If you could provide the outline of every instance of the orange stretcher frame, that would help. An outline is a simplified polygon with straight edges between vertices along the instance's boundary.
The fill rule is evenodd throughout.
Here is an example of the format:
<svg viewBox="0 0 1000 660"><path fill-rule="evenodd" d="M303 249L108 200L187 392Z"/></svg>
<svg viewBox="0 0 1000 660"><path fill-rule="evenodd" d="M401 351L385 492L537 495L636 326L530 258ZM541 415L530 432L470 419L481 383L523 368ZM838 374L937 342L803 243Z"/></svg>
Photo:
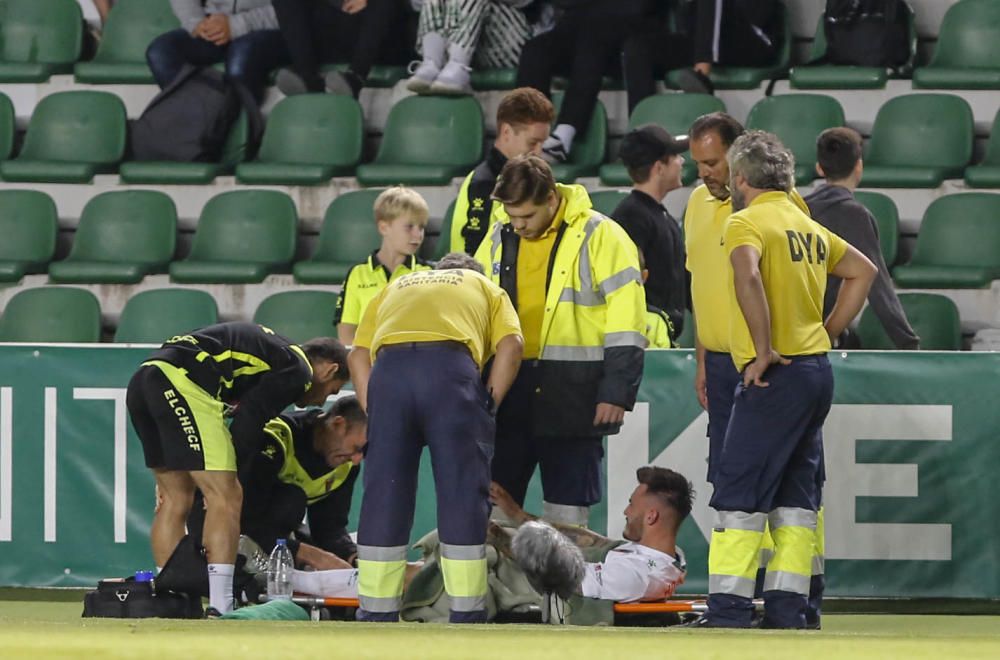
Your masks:
<svg viewBox="0 0 1000 660"><path fill-rule="evenodd" d="M624 614L680 613L685 612L704 612L707 608L706 602L702 600L669 600L667 601L620 603L614 603L614 612ZM349 598L329 598L305 596L295 596L292 601L304 605L334 607L359 607L359 599ZM759 600L754 600L754 606L760 608L763 603Z"/></svg>

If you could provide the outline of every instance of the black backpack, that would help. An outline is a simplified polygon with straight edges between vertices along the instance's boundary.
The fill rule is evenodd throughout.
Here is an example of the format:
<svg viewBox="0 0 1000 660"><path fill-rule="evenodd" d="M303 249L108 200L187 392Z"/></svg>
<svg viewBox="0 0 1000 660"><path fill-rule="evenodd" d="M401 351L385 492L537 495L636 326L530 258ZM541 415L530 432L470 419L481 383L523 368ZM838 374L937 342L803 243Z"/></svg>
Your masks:
<svg viewBox="0 0 1000 660"><path fill-rule="evenodd" d="M823 25L828 47L823 61L830 64L874 67L897 68L904 66L909 58L908 32L907 27L908 8L902 0L827 0Z"/></svg>
<svg viewBox="0 0 1000 660"><path fill-rule="evenodd" d="M250 129L250 141L248 149L257 142L262 124L259 109L250 92L243 86L230 81L219 71L210 67L202 68L186 65L175 79L152 100L139 118L131 122L131 160L143 161L216 162L220 160L227 137L241 110L246 110Z"/></svg>

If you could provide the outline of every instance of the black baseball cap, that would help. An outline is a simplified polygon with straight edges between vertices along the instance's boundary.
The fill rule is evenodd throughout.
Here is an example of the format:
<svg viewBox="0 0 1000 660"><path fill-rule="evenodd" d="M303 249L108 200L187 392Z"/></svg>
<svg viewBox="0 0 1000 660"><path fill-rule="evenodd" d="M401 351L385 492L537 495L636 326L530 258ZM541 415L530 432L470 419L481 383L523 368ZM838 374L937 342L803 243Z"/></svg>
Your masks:
<svg viewBox="0 0 1000 660"><path fill-rule="evenodd" d="M620 152L621 159L627 168L636 168L646 166L661 160L667 156L681 154L689 149L689 140L687 136L674 137L662 127L656 124L646 124L628 132L622 142Z"/></svg>

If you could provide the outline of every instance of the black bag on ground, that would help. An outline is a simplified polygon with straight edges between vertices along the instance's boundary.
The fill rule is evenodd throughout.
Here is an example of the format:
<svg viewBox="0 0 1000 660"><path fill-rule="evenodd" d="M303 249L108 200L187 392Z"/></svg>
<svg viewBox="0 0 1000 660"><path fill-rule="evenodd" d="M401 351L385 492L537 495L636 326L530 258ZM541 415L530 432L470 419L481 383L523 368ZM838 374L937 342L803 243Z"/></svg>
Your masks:
<svg viewBox="0 0 1000 660"><path fill-rule="evenodd" d="M893 68L905 65L909 57L907 22L908 11L902 0L827 0L823 26L828 46L824 61L830 64Z"/></svg>
<svg viewBox="0 0 1000 660"><path fill-rule="evenodd" d="M247 111L251 129L251 144L255 144L262 123L256 103L248 90L227 80L222 72L210 67L202 68L185 65L170 85L163 89L150 103L139 118L131 122L131 151L133 160L142 161L219 162L230 130L242 108Z"/></svg>
<svg viewBox="0 0 1000 660"><path fill-rule="evenodd" d="M100 581L96 590L89 592L85 595L83 617L127 618L201 618L203 614L201 599L187 594L161 590L154 592L152 582L138 582L131 578L124 579L110 579Z"/></svg>

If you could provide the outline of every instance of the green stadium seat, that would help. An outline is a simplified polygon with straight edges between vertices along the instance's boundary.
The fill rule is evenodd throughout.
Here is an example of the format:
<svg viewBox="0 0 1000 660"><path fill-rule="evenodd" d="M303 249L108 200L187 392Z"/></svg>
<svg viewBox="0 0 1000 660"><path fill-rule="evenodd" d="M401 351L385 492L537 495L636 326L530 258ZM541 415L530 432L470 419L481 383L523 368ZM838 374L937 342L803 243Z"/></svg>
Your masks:
<svg viewBox="0 0 1000 660"><path fill-rule="evenodd" d="M67 91L54 93L41 99L34 110L21 151L17 158L0 163L0 177L7 181L20 182L87 183L98 173L113 172L124 155L126 140L126 115L124 106L117 96L105 92L89 91Z"/></svg>
<svg viewBox="0 0 1000 660"><path fill-rule="evenodd" d="M391 109L375 162L358 166L356 176L363 186L375 186L399 184L432 186L449 184L454 177L466 175L481 159L484 136L482 109L475 97L410 96L395 104Z"/></svg>
<svg viewBox="0 0 1000 660"><path fill-rule="evenodd" d="M978 188L1000 188L1000 112L998 112L994 119L991 129L989 140L983 160L980 164L967 168L965 172L965 181L970 186Z"/></svg>
<svg viewBox="0 0 1000 660"><path fill-rule="evenodd" d="M892 199L885 194L868 191L855 191L855 199L865 206L875 217L878 229L881 252L886 265L891 268L895 263L898 255L899 233L900 235L898 210Z"/></svg>
<svg viewBox="0 0 1000 660"><path fill-rule="evenodd" d="M945 295L922 293L900 293L899 298L907 318L920 339L920 350L960 350L962 346L962 339L959 312L954 302ZM892 350L896 348L873 311L872 306L867 306L862 314L857 329L857 333L863 349L874 350Z"/></svg>
<svg viewBox="0 0 1000 660"><path fill-rule="evenodd" d="M789 75L791 87L799 89L883 89L888 80L907 77L912 70L916 54L918 38L914 13L907 3L901 3L906 12L909 56L908 61L894 71L883 67L872 67L820 64L810 64L821 61L825 56L828 47L823 26L824 16L820 16L812 47L806 63L792 68Z"/></svg>
<svg viewBox="0 0 1000 660"><path fill-rule="evenodd" d="M897 266L893 272L895 282L902 288L988 288L992 281L1000 278L1000 195L985 193L960 193L938 198L927 207L922 220L913 256L909 264Z"/></svg>
<svg viewBox="0 0 1000 660"><path fill-rule="evenodd" d="M764 130L776 134L794 155L796 184L800 186L808 184L816 178L816 140L820 133L827 128L845 126L844 109L835 98L818 94L788 94L766 97L757 102L750 111L746 123L747 128Z"/></svg>
<svg viewBox="0 0 1000 660"><path fill-rule="evenodd" d="M685 310L684 314L683 329L680 335L676 340L679 348L695 348L696 327L693 315L689 310Z"/></svg>
<svg viewBox="0 0 1000 660"><path fill-rule="evenodd" d="M31 190L1 190L0 195L0 235L3 239L0 243L0 282L9 283L19 282L25 274L43 273L54 255L58 230L58 214L53 200L43 192Z"/></svg>
<svg viewBox="0 0 1000 660"><path fill-rule="evenodd" d="M596 190L594 191L588 191L593 209L609 217L613 217L612 213L617 206L623 199L629 195L629 191L625 190Z"/></svg>
<svg viewBox="0 0 1000 660"><path fill-rule="evenodd" d="M358 102L351 97L339 95L304 94L283 99L271 110L256 161L239 164L236 169L237 181L248 184L294 185L318 185L326 183L333 176L352 175L361 159L364 136L362 111Z"/></svg>
<svg viewBox="0 0 1000 660"><path fill-rule="evenodd" d="M936 188L946 179L961 177L972 156L974 137L973 115L968 103L960 97L946 94L912 94L892 98L878 110L865 159L865 167L861 186L880 188Z"/></svg>
<svg viewBox="0 0 1000 660"><path fill-rule="evenodd" d="M140 282L148 273L165 273L174 254L177 229L177 216L174 204L170 197L161 192L148 190L124 190L101 193L88 201L82 212L69 255L65 260L51 264L49 268L50 281L61 283L133 284Z"/></svg>
<svg viewBox="0 0 1000 660"><path fill-rule="evenodd" d="M364 83L364 87L375 88L390 88L407 76L406 67L394 65L374 65ZM324 72L335 70L343 72L349 66L345 63L339 63L322 66L320 71Z"/></svg>
<svg viewBox="0 0 1000 660"><path fill-rule="evenodd" d="M0 83L33 83L46 82L52 74L70 72L81 53L82 41L82 12L76 0L6 0L0 4Z"/></svg>
<svg viewBox="0 0 1000 660"><path fill-rule="evenodd" d="M122 183L152 185L202 185L209 184L218 176L232 173L236 164L244 160L249 141L249 123L245 112L241 112L232 126L225 142L219 162L142 161L131 161L122 163L119 170Z"/></svg>
<svg viewBox="0 0 1000 660"><path fill-rule="evenodd" d="M113 6L103 27L102 34L95 56L91 61L77 63L74 69L75 79L79 82L93 84L151 84L155 82L146 62L145 51L153 40L162 34L181 27L168 2L160 0L118 0Z"/></svg>
<svg viewBox="0 0 1000 660"><path fill-rule="evenodd" d="M942 20L934 53L927 66L916 69L913 74L913 84L914 88L981 89L1000 89L1000 5L994 0L962 0L949 7Z"/></svg>
<svg viewBox="0 0 1000 660"><path fill-rule="evenodd" d="M296 343L302 343L317 337L337 336L332 321L338 298L338 294L326 291L308 291L290 291L273 294L261 302L254 315L254 322L269 328Z"/></svg>
<svg viewBox="0 0 1000 660"><path fill-rule="evenodd" d="M297 216L295 207L291 199L282 192L261 190L241 190L222 193L212 198L204 207L199 219L190 254L187 259L171 264L169 270L172 281L184 283L260 283L271 273L288 271L295 253Z"/></svg>
<svg viewBox="0 0 1000 660"><path fill-rule="evenodd" d="M473 70L471 73L471 84L473 89L482 91L493 90L510 90L516 88L516 83L517 71L515 67L510 69L491 69Z"/></svg>
<svg viewBox="0 0 1000 660"><path fill-rule="evenodd" d="M29 288L17 293L9 300L0 317L0 342L53 343L73 342L78 343L99 342L101 333L101 312L97 298L87 290L69 287L53 287Z"/></svg>
<svg viewBox="0 0 1000 660"><path fill-rule="evenodd" d="M0 93L0 162L10 158L13 152L16 127L15 123L16 119L12 102L7 95Z"/></svg>
<svg viewBox="0 0 1000 660"><path fill-rule="evenodd" d="M710 95L696 94L668 93L649 97L640 102L633 111L628 124L629 129L650 123L659 124L674 136L687 135L691 126L697 118L705 114L725 110L725 104L718 98ZM601 165L600 172L601 183L610 186L631 186L632 182L624 166L620 161ZM697 166L686 152L682 175L683 185L689 185L697 179Z"/></svg>
<svg viewBox="0 0 1000 660"><path fill-rule="evenodd" d="M296 281L308 284L343 284L350 268L364 260L367 256L381 245L381 236L377 230L373 209L375 200L382 191L380 188L347 192L336 197L326 211L315 251L309 259L295 264L293 270Z"/></svg>
<svg viewBox="0 0 1000 660"><path fill-rule="evenodd" d="M204 291L179 288L169 288L144 291L129 298L122 310L114 338L115 343L134 343L161 344L168 338L186 333L218 322L218 311L216 302L212 295Z"/></svg>
<svg viewBox="0 0 1000 660"><path fill-rule="evenodd" d="M440 232L431 251L426 252L427 258L433 261L439 260L450 251L452 222L455 206L457 200L453 200L449 205L443 218ZM427 243L426 239L421 251L424 252L423 248Z"/></svg>
<svg viewBox="0 0 1000 660"><path fill-rule="evenodd" d="M607 115L605 107L601 101L597 100L586 131L581 135L577 135L573 143L566 162L554 164L552 170L556 181L564 183L572 183L579 177L597 175L601 164L605 157L607 141ZM563 97L563 93L557 93L552 96L557 118L561 107Z"/></svg>
<svg viewBox="0 0 1000 660"><path fill-rule="evenodd" d="M783 78L787 75L791 61L792 41L792 31L788 9L781 3L779 7L781 14L778 20L781 21L780 48L773 62L767 66L761 67L730 67L714 66L710 78L716 90L757 89L763 82L773 79ZM666 79L667 86L675 89L679 88L677 80L678 70L668 72Z"/></svg>

